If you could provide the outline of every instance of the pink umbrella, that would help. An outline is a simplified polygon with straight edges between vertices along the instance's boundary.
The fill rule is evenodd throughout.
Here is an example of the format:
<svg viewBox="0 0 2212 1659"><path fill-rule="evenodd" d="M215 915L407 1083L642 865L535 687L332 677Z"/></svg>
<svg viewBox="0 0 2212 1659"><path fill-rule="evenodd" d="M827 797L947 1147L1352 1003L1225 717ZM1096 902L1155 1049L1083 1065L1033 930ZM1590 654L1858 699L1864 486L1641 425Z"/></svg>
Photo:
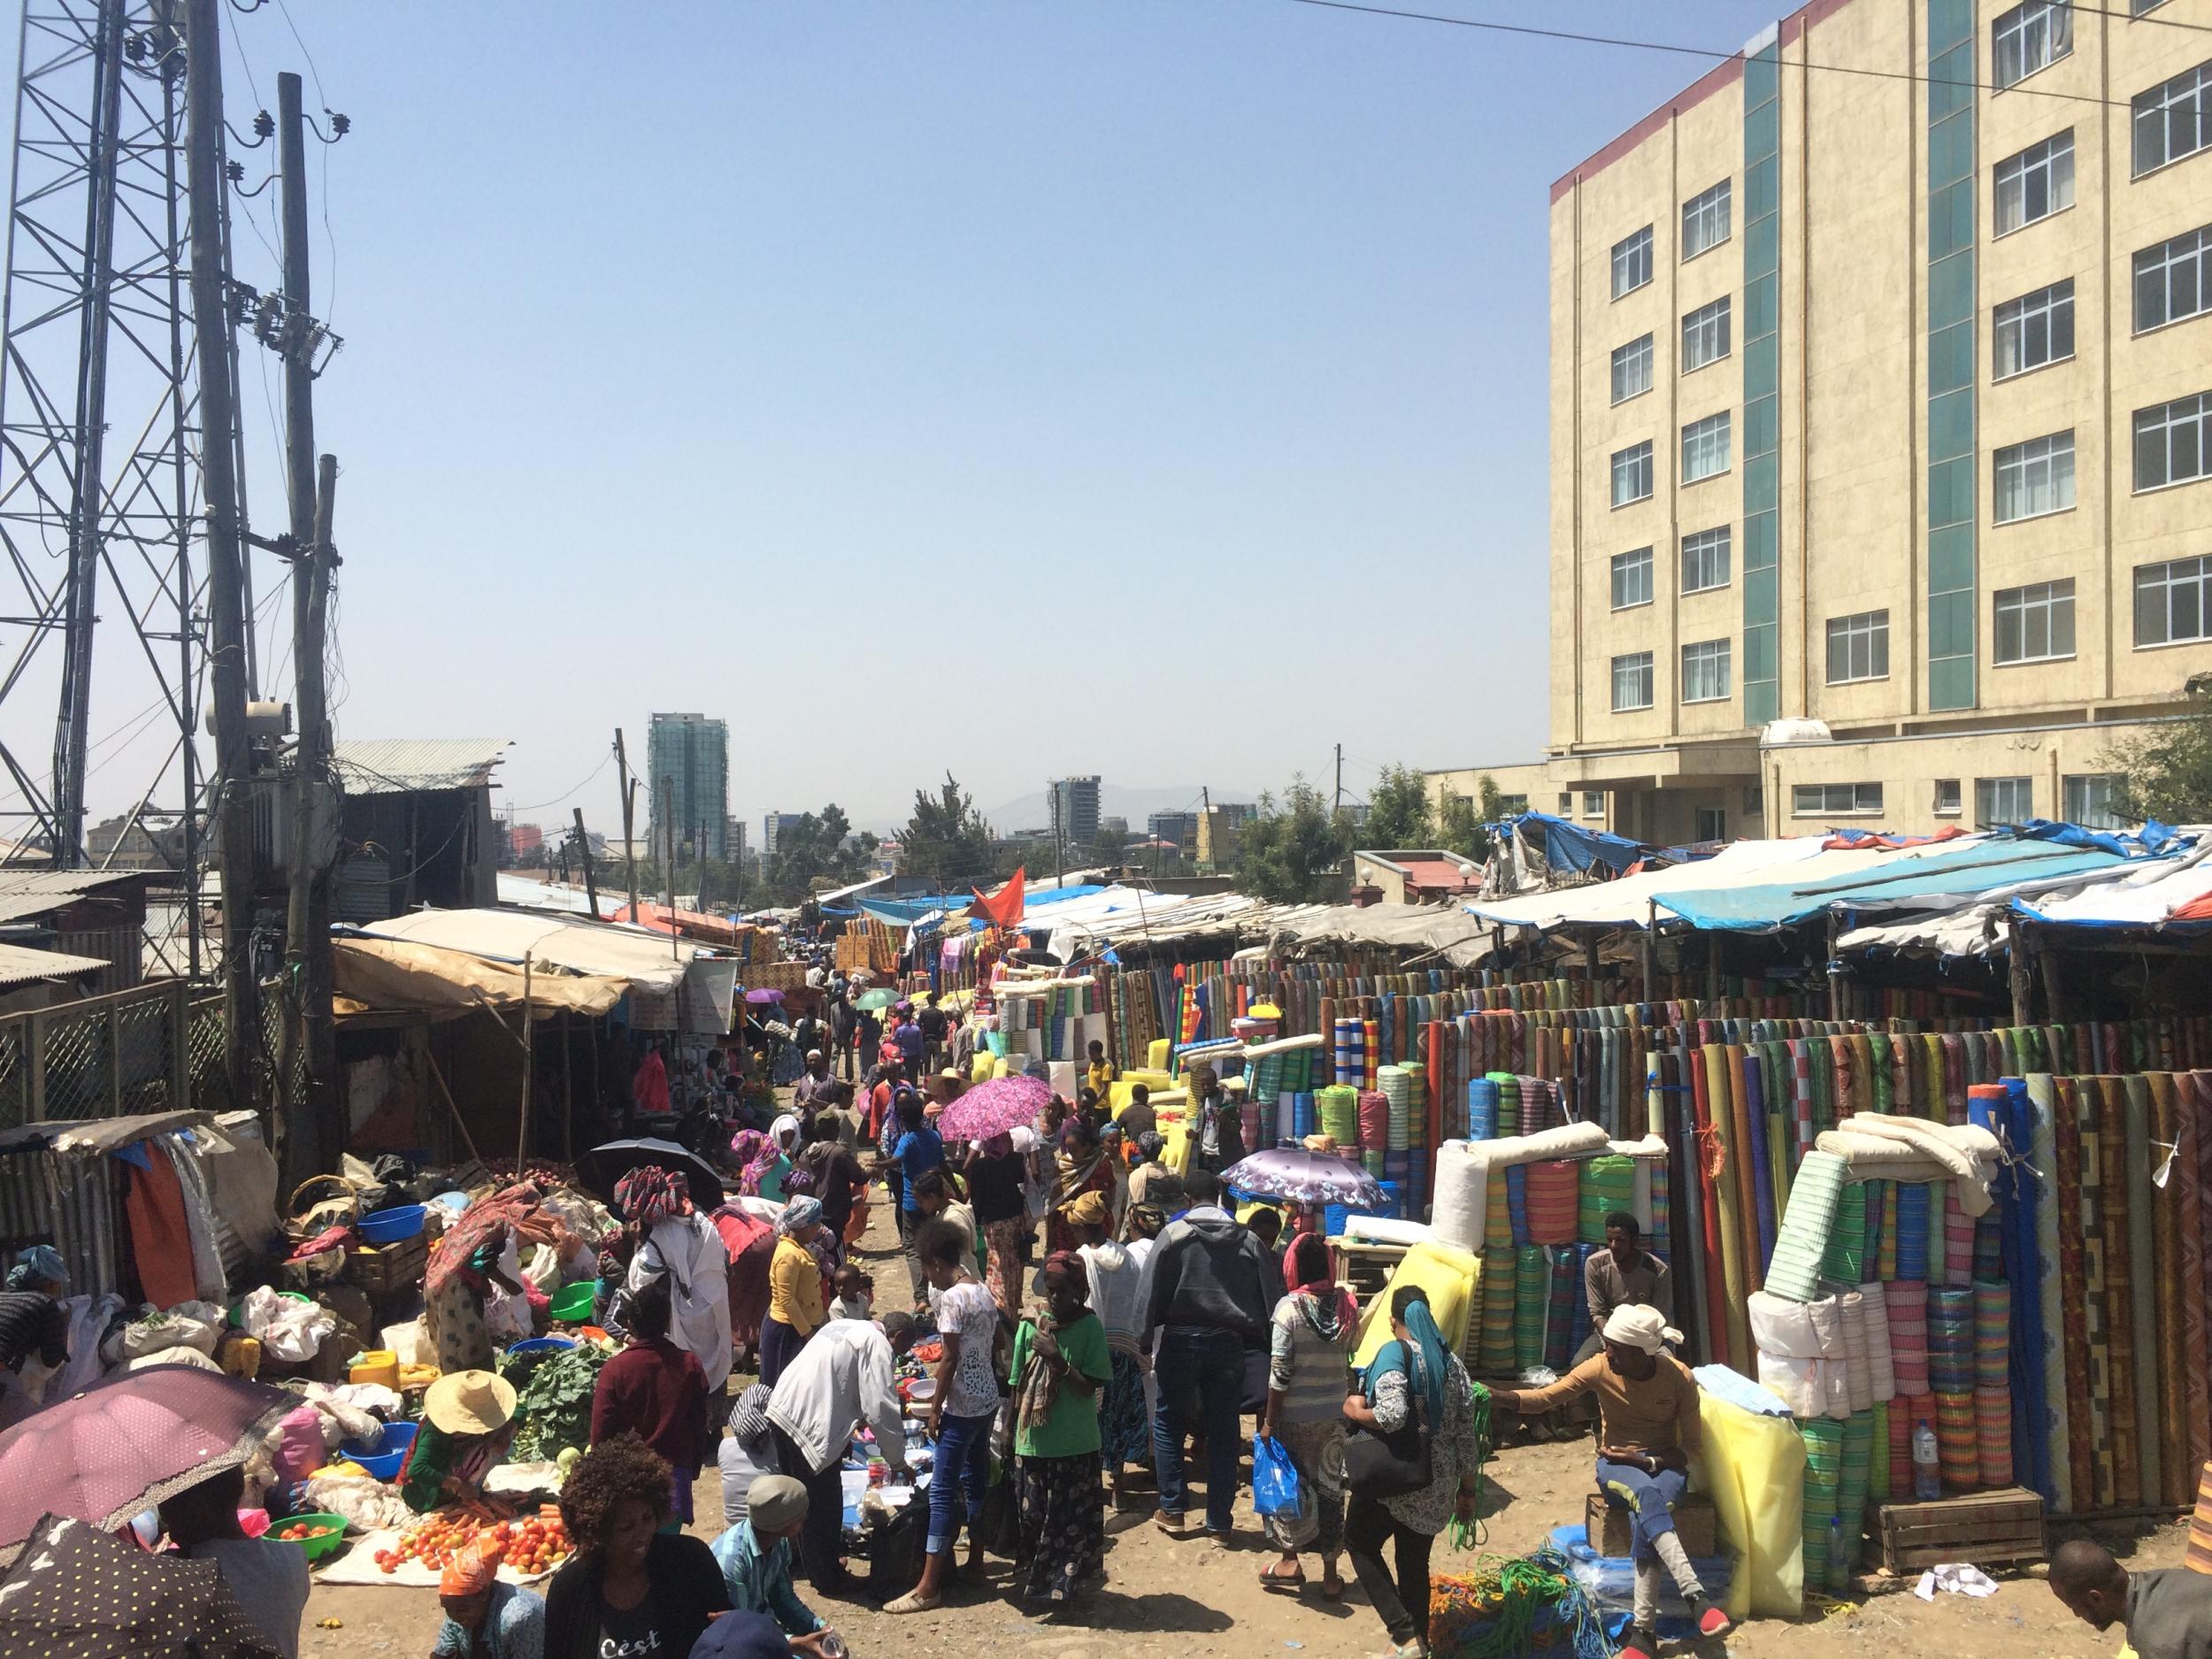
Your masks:
<svg viewBox="0 0 2212 1659"><path fill-rule="evenodd" d="M280 1418L301 1404L300 1395L188 1365L161 1365L106 1378L0 1432L0 1548L22 1543L45 1514L65 1516L110 1530L224 1467L243 1463Z"/></svg>
<svg viewBox="0 0 2212 1659"><path fill-rule="evenodd" d="M1048 1082L1025 1075L992 1079L969 1090L946 1108L938 1126L941 1133L949 1139L979 1141L1034 1122L1054 1095Z"/></svg>

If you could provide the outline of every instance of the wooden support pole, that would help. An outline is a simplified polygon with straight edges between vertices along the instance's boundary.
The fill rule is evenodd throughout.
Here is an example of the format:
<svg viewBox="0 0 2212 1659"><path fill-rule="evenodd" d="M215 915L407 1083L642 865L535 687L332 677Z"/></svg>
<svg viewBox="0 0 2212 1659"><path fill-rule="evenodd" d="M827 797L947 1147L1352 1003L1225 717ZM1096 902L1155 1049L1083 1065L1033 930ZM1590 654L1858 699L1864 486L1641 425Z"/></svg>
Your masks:
<svg viewBox="0 0 2212 1659"><path fill-rule="evenodd" d="M480 1164L484 1163L481 1154L473 1141L472 1136L435 1059L426 1042L424 1056L432 1077L437 1085L441 1096L445 1102L472 1158Z"/></svg>
<svg viewBox="0 0 2212 1659"><path fill-rule="evenodd" d="M518 1180L526 1166L531 1102L534 1079L534 1045L532 1030L532 960L526 955L522 1016L522 1032L525 1048L515 1174Z"/></svg>
<svg viewBox="0 0 2212 1659"><path fill-rule="evenodd" d="M2012 1006L2012 1023L2016 1027L2024 1027L2032 1023L2032 985L2030 958L2032 946L2027 928L2018 918L2008 919L2008 972Z"/></svg>
<svg viewBox="0 0 2212 1659"><path fill-rule="evenodd" d="M1647 912L1641 952L1642 998L1647 1003L1656 1002L1656 926L1655 902L1647 900Z"/></svg>

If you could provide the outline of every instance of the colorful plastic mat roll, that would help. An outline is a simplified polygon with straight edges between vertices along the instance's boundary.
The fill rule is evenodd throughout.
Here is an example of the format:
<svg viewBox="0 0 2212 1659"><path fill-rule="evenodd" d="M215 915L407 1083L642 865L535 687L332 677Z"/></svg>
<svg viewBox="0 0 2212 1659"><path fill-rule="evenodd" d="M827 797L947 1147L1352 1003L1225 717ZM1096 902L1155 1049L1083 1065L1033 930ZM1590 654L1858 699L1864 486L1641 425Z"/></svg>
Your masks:
<svg viewBox="0 0 2212 1659"><path fill-rule="evenodd" d="M1636 1187L1635 1160L1609 1153L1581 1163L1578 1171L1578 1239L1582 1244L1604 1245L1606 1219L1617 1211L1632 1212Z"/></svg>
<svg viewBox="0 0 2212 1659"><path fill-rule="evenodd" d="M1974 1402L1979 1481L1985 1488L2000 1488L2013 1485L2014 1476L2012 1452L2012 1397L2008 1388L1983 1386L1975 1390Z"/></svg>
<svg viewBox="0 0 2212 1659"><path fill-rule="evenodd" d="M1970 1391L1961 1393L1937 1392L1934 1395L1934 1419L1942 1480L1947 1490L1962 1493L1977 1490L1980 1483L1980 1461L1975 1398Z"/></svg>

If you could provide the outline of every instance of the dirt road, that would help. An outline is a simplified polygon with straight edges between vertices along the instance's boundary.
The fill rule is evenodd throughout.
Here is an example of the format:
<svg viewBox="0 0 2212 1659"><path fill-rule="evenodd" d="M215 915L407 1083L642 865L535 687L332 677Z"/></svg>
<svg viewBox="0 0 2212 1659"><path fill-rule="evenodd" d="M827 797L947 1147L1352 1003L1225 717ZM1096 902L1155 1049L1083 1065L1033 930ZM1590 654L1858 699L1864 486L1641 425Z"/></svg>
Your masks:
<svg viewBox="0 0 2212 1659"><path fill-rule="evenodd" d="M972 1653L977 1647L1041 1659L1192 1659L1296 1653L1303 1659L1348 1659L1385 1647L1384 1632L1353 1586L1335 1606L1310 1589L1296 1600L1261 1589L1256 1574L1267 1559L1247 1496L1238 1506L1239 1549L1220 1553L1199 1540L1170 1540L1137 1512L1109 1517L1108 1586L1081 1624L1059 1624L1025 1618L1003 1592L1003 1569L986 1586L962 1586L953 1602L936 1613L889 1618L865 1600L810 1603L841 1631L858 1657ZM1704 1659L1858 1659L1870 1652L1892 1659L2085 1659L2116 1653L2120 1632L2095 1633L2069 1615L2039 1578L2010 1576L1985 1601L1945 1596L1930 1604L1896 1593L1795 1624L1763 1620L1697 1650ZM1506 1449L1486 1471L1497 1495L1488 1523L1489 1549L1517 1554L1540 1543L1552 1527L1580 1521L1591 1476L1589 1440ZM441 1619L435 1595L426 1589L317 1587L310 1600L302 1659L352 1659L356 1655L429 1655ZM882 1308L907 1304L906 1274L880 1205L864 1248ZM2134 1540L2108 1540L2139 1567L2178 1565L2186 1528L2173 1525ZM719 1482L711 1471L697 1486L695 1532L710 1540L720 1529ZM1443 1572L1473 1558L1440 1548L1435 1563ZM326 1617L342 1621L335 1632L312 1628Z"/></svg>

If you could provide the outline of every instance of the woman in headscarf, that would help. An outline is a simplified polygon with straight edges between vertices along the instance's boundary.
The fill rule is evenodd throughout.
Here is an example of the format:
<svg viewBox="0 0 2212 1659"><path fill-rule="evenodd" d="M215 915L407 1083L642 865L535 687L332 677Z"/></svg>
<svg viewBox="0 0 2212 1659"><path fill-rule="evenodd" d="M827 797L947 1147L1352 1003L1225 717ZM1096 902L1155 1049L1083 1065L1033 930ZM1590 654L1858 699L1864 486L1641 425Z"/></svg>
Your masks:
<svg viewBox="0 0 2212 1659"><path fill-rule="evenodd" d="M1115 1509L1123 1507L1125 1464L1148 1465L1151 1457L1151 1425L1142 1379L1146 1363L1140 1347L1143 1320L1141 1268L1131 1251L1109 1237L1110 1215L1104 1196L1094 1191L1080 1196L1069 1213L1081 1243L1078 1254L1086 1264L1088 1302L1105 1332L1111 1368L1110 1380L1101 1396L1099 1413L1102 1458Z"/></svg>
<svg viewBox="0 0 2212 1659"><path fill-rule="evenodd" d="M774 1143L765 1133L752 1129L743 1129L732 1135L729 1149L730 1163L739 1170L737 1193L744 1196L761 1196L760 1185L772 1170L775 1157Z"/></svg>
<svg viewBox="0 0 2212 1659"><path fill-rule="evenodd" d="M61 1256L53 1244L35 1244L19 1252L6 1275L5 1289L10 1292L28 1292L42 1294L58 1301L67 1295L67 1268Z"/></svg>
<svg viewBox="0 0 2212 1659"><path fill-rule="evenodd" d="M762 1327L759 1379L772 1389L790 1359L826 1319L820 1270L807 1244L821 1229L822 1207L818 1200L806 1196L789 1202L776 1223L778 1240L770 1270L771 1299L769 1313Z"/></svg>
<svg viewBox="0 0 2212 1659"><path fill-rule="evenodd" d="M1047 1241L1048 1252L1073 1251L1080 1242L1067 1213L1076 1200L1087 1192L1099 1192L1110 1205L1117 1182L1111 1162L1094 1134L1080 1117L1071 1117L1065 1122L1052 1205L1048 1217Z"/></svg>
<svg viewBox="0 0 2212 1659"><path fill-rule="evenodd" d="M540 1196L535 1186L525 1181L477 1202L444 1233L427 1260L425 1275L426 1321L442 1372L491 1370L496 1348L485 1314L495 1282L511 1295L527 1298L533 1287L510 1275L500 1263L517 1234L549 1243L552 1229L535 1216Z"/></svg>
<svg viewBox="0 0 2212 1659"><path fill-rule="evenodd" d="M1010 1319L1018 1315L1021 1294L1022 1241L1029 1225L1023 1187L1024 1163L1009 1133L1002 1133L970 1146L964 1167L976 1225L982 1231L988 1288L1002 1310Z"/></svg>
<svg viewBox="0 0 2212 1659"><path fill-rule="evenodd" d="M643 1235L631 1259L624 1286L633 1296L655 1277L669 1277L673 1316L669 1340L697 1358L705 1375L710 1397L719 1395L733 1363L727 1250L715 1224L692 1206L685 1177L658 1166L641 1165L615 1184L615 1207Z"/></svg>
<svg viewBox="0 0 2212 1659"><path fill-rule="evenodd" d="M770 1126L765 1165L756 1174L749 1171L754 1180L754 1191L762 1197L780 1202L787 1195L785 1181L792 1171L800 1140L800 1125L795 1115L786 1113L778 1117Z"/></svg>
<svg viewBox="0 0 2212 1659"><path fill-rule="evenodd" d="M1080 1256L1056 1251L1044 1263L1044 1307L1017 1332L1012 1356L1018 1488L1025 1564L1018 1570L1018 1583L1025 1598L1047 1598L1055 1609L1066 1607L1086 1586L1103 1579L1104 1535L1098 1399L1100 1388L1112 1379L1111 1362L1103 1328L1087 1304L1087 1275Z"/></svg>
<svg viewBox="0 0 2212 1659"><path fill-rule="evenodd" d="M1164 1164L1164 1139L1156 1130L1140 1133L1134 1143L1138 1160L1126 1179L1126 1207L1122 1232L1125 1241L1133 1236L1133 1217L1138 1209L1148 1205L1170 1214L1185 1207L1180 1177Z"/></svg>
<svg viewBox="0 0 2212 1659"><path fill-rule="evenodd" d="M1432 1476L1427 1485L1405 1494L1380 1499L1353 1491L1346 1519L1345 1540L1359 1584L1390 1634L1390 1659L1425 1659L1431 1593L1429 1563L1434 1538L1455 1516L1471 1522L1479 1479L1480 1448L1474 1422L1472 1386L1461 1361L1444 1342L1419 1286L1398 1287L1391 1299L1392 1342L1384 1347L1368 1369L1364 1390L1347 1397L1341 1411L1348 1423L1387 1435L1417 1421L1428 1431ZM1395 1578L1380 1553L1386 1541L1394 1545Z"/></svg>
<svg viewBox="0 0 2212 1659"><path fill-rule="evenodd" d="M1290 1289L1272 1311L1268 1398L1258 1431L1260 1439L1274 1439L1287 1454L1308 1500L1297 1516L1263 1517L1264 1531L1282 1556L1260 1572L1264 1588L1296 1592L1305 1582L1298 1554L1310 1547L1322 1556L1322 1594L1333 1602L1344 1588L1338 1563L1342 1544L1344 1506L1343 1405L1356 1325L1356 1305L1351 1295L1336 1282L1326 1240L1317 1233L1297 1233L1285 1259Z"/></svg>

